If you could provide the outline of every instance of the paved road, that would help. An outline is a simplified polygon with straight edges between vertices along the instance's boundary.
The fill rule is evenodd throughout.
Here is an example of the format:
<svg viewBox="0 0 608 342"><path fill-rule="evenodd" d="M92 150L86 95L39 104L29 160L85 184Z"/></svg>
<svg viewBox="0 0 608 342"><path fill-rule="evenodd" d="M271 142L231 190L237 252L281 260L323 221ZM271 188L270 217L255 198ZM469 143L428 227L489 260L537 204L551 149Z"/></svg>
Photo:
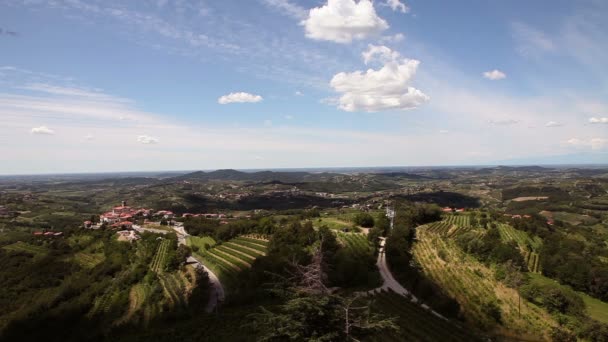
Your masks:
<svg viewBox="0 0 608 342"><path fill-rule="evenodd" d="M379 252L377 262L377 266L383 279L383 285L380 287L368 292L371 293L379 292L382 290L387 290L389 289L395 292L404 296L409 296L412 302L417 303L419 302L418 298L416 297L401 285L393 276L388 266L386 260L385 247L386 239L381 237ZM425 309L429 311L436 316L445 320L448 320L445 317L433 310L427 305L422 303L420 306Z"/></svg>
<svg viewBox="0 0 608 342"><path fill-rule="evenodd" d="M187 260L188 263L196 264L198 267L202 267L208 274L211 285L211 291L209 295L209 300L205 309L207 312L211 312L214 310L218 303L224 301L225 297L225 293L222 285L218 277L209 269L198 260L191 255ZM173 226L173 228L176 232L178 237L178 244L186 245L186 237L190 235L185 231L184 226Z"/></svg>
<svg viewBox="0 0 608 342"><path fill-rule="evenodd" d="M383 286L372 291L378 291L382 289L386 290L390 289L396 293L406 296L411 295L412 299L413 303L419 301L416 297L410 294L411 293L400 284L394 278L388 267L386 260L385 247L385 238L381 238L380 245L377 262L377 266L383 279Z"/></svg>
<svg viewBox="0 0 608 342"><path fill-rule="evenodd" d="M192 256L187 259L188 263L192 263L197 265L198 267L202 267L207 272L209 276L209 280L211 284L211 290L209 300L205 309L208 312L212 312L219 302L224 301L225 295L223 287L217 276L210 270L196 259Z"/></svg>

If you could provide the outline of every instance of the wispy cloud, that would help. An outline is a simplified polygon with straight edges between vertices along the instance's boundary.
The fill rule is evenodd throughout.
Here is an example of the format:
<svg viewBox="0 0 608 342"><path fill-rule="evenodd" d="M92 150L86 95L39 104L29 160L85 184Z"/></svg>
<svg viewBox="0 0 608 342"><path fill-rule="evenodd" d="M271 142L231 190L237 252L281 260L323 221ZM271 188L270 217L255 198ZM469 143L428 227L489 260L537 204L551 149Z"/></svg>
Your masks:
<svg viewBox="0 0 608 342"><path fill-rule="evenodd" d="M549 52L555 50L555 45L552 39L543 32L527 24L520 22L514 22L511 26L514 39L517 45L517 51L522 55L528 57L537 57L546 52Z"/></svg>
<svg viewBox="0 0 608 342"><path fill-rule="evenodd" d="M276 9L285 14L296 19L302 20L306 18L308 11L304 8L288 0L261 0L264 4L272 8Z"/></svg>

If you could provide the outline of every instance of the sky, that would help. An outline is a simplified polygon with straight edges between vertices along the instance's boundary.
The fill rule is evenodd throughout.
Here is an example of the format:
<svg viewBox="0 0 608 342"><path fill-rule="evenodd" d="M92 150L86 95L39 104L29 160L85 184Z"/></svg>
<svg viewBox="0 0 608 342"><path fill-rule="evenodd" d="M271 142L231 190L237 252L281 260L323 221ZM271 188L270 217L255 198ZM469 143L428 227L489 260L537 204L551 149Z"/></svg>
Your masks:
<svg viewBox="0 0 608 342"><path fill-rule="evenodd" d="M374 0L199 0L195 1L147 0L4 0L0 2L0 174L263 168L531 164L608 163L608 2L601 0L504 1Z"/></svg>

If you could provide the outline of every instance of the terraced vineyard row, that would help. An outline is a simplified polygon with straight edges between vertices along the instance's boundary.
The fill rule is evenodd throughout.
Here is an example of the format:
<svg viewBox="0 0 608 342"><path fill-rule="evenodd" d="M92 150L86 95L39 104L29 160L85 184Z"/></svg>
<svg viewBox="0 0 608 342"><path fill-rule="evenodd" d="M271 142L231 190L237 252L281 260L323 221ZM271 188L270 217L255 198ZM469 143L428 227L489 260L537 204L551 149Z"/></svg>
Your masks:
<svg viewBox="0 0 608 342"><path fill-rule="evenodd" d="M548 330L551 325L555 324L549 316L537 307L530 303L522 304L521 318L518 314L518 297L517 292L494 280L492 270L460 250L450 238L444 238L426 231L429 227L418 227L418 238L413 250L415 260L422 267L423 271L432 281L441 286L448 294L459 302L467 320L475 325L484 329L491 330L497 327L497 323L490 318L484 308L490 303L495 303L501 308L503 325L509 329L518 333L536 336Z"/></svg>
<svg viewBox="0 0 608 342"><path fill-rule="evenodd" d="M521 247L529 250L538 251L542 245L542 240L536 236L532 237L526 232L518 230L507 224L498 224L498 228L501 235L501 238L505 241L514 241Z"/></svg>
<svg viewBox="0 0 608 342"><path fill-rule="evenodd" d="M372 247L371 247L366 235L362 234L352 233L351 234L347 233L343 233L339 232L338 235L339 240L350 250L352 251L354 255L362 255L370 252Z"/></svg>
<svg viewBox="0 0 608 342"><path fill-rule="evenodd" d="M91 269L100 263L105 259L105 255L101 253L93 253L79 252L74 255L74 261L82 267L84 268Z"/></svg>
<svg viewBox="0 0 608 342"><path fill-rule="evenodd" d="M506 224L498 224L498 228L503 241L515 241L517 244L526 262L529 272L540 273L540 262L539 258L540 256L538 252L542 245L542 240L536 236L532 237L526 232L518 230Z"/></svg>
<svg viewBox="0 0 608 342"><path fill-rule="evenodd" d="M460 227L469 227L471 226L470 221L470 216L465 214L450 214L443 220L449 223L456 225Z"/></svg>
<svg viewBox="0 0 608 342"><path fill-rule="evenodd" d="M36 256L45 254L49 251L45 248L46 247L33 245L20 241L3 247L1 248L8 251L25 252Z"/></svg>
<svg viewBox="0 0 608 342"><path fill-rule="evenodd" d="M225 282L229 284L240 271L250 267L255 259L266 254L268 241L263 239L243 236L239 236L229 241L205 251L201 250L195 253L195 257L200 261L221 279L223 283Z"/></svg>
<svg viewBox="0 0 608 342"><path fill-rule="evenodd" d="M446 237L453 237L460 234L467 232L473 229L470 225L459 225L455 223L444 220L445 221L435 222L425 225L428 227L426 231L433 233Z"/></svg>
<svg viewBox="0 0 608 342"><path fill-rule="evenodd" d="M395 333L383 334L380 336L372 337L369 341L476 341L480 341L480 339L452 323L444 320L436 316L405 298L393 292L383 292L373 296L374 301L373 308L390 317L397 317L397 323L401 331Z"/></svg>
<svg viewBox="0 0 608 342"><path fill-rule="evenodd" d="M171 241L166 239L165 239L160 242L157 251L151 263L150 267L154 272L159 273L163 271L166 263L167 253L170 246Z"/></svg>
<svg viewBox="0 0 608 342"><path fill-rule="evenodd" d="M216 241L212 238L208 236L201 236L203 237L195 236L188 236L187 240L186 241L187 245L191 247L195 246L200 250L205 250L205 245L209 245L207 246L212 247L216 244Z"/></svg>
<svg viewBox="0 0 608 342"><path fill-rule="evenodd" d="M188 282L184 277L181 272L174 272L172 273L160 273L159 275L160 283L163 289L163 292L169 303L170 308L171 307L186 305L188 296L186 289Z"/></svg>
<svg viewBox="0 0 608 342"><path fill-rule="evenodd" d="M540 260L540 255L537 253L528 251L524 251L524 259L526 262L529 272L537 273L541 273Z"/></svg>

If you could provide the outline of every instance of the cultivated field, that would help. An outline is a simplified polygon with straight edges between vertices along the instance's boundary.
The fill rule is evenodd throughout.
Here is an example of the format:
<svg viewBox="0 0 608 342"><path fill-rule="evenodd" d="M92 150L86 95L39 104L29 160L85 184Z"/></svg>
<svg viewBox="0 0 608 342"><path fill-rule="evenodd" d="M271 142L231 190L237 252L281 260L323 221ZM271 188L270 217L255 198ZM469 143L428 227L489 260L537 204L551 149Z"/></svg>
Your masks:
<svg viewBox="0 0 608 342"><path fill-rule="evenodd" d="M542 245L542 240L536 236L532 237L526 232L518 230L506 224L498 224L498 227L502 240L506 242L512 241L516 242L527 264L528 269L530 272L539 273L541 272L540 263L539 252Z"/></svg>
<svg viewBox="0 0 608 342"><path fill-rule="evenodd" d="M32 255L37 256L41 256L47 254L48 250L45 247L28 244L21 241L19 241L12 244L3 247L1 248L8 251L21 252L25 252Z"/></svg>
<svg viewBox="0 0 608 342"><path fill-rule="evenodd" d="M445 290L448 294L459 302L467 322L486 331L502 334L507 330L516 336L537 338L545 336L555 323L543 310L530 303L525 302L522 298L521 317L518 312L518 293L499 282L494 280L493 271L459 249L452 240L431 232L428 227L418 227L417 241L413 249L414 258L426 275ZM498 306L502 313L502 327L487 314L487 308L493 305Z"/></svg>
<svg viewBox="0 0 608 342"><path fill-rule="evenodd" d="M207 267L229 286L229 285L238 272L250 267L257 257L266 255L268 240L258 238L239 236L224 243L216 245L212 248L208 250L203 249L193 253L195 257Z"/></svg>
<svg viewBox="0 0 608 342"><path fill-rule="evenodd" d="M172 240L163 239L160 243L158 247L157 251L151 262L150 266L151 270L157 273L163 272L165 268L167 261L167 256L171 241Z"/></svg>

